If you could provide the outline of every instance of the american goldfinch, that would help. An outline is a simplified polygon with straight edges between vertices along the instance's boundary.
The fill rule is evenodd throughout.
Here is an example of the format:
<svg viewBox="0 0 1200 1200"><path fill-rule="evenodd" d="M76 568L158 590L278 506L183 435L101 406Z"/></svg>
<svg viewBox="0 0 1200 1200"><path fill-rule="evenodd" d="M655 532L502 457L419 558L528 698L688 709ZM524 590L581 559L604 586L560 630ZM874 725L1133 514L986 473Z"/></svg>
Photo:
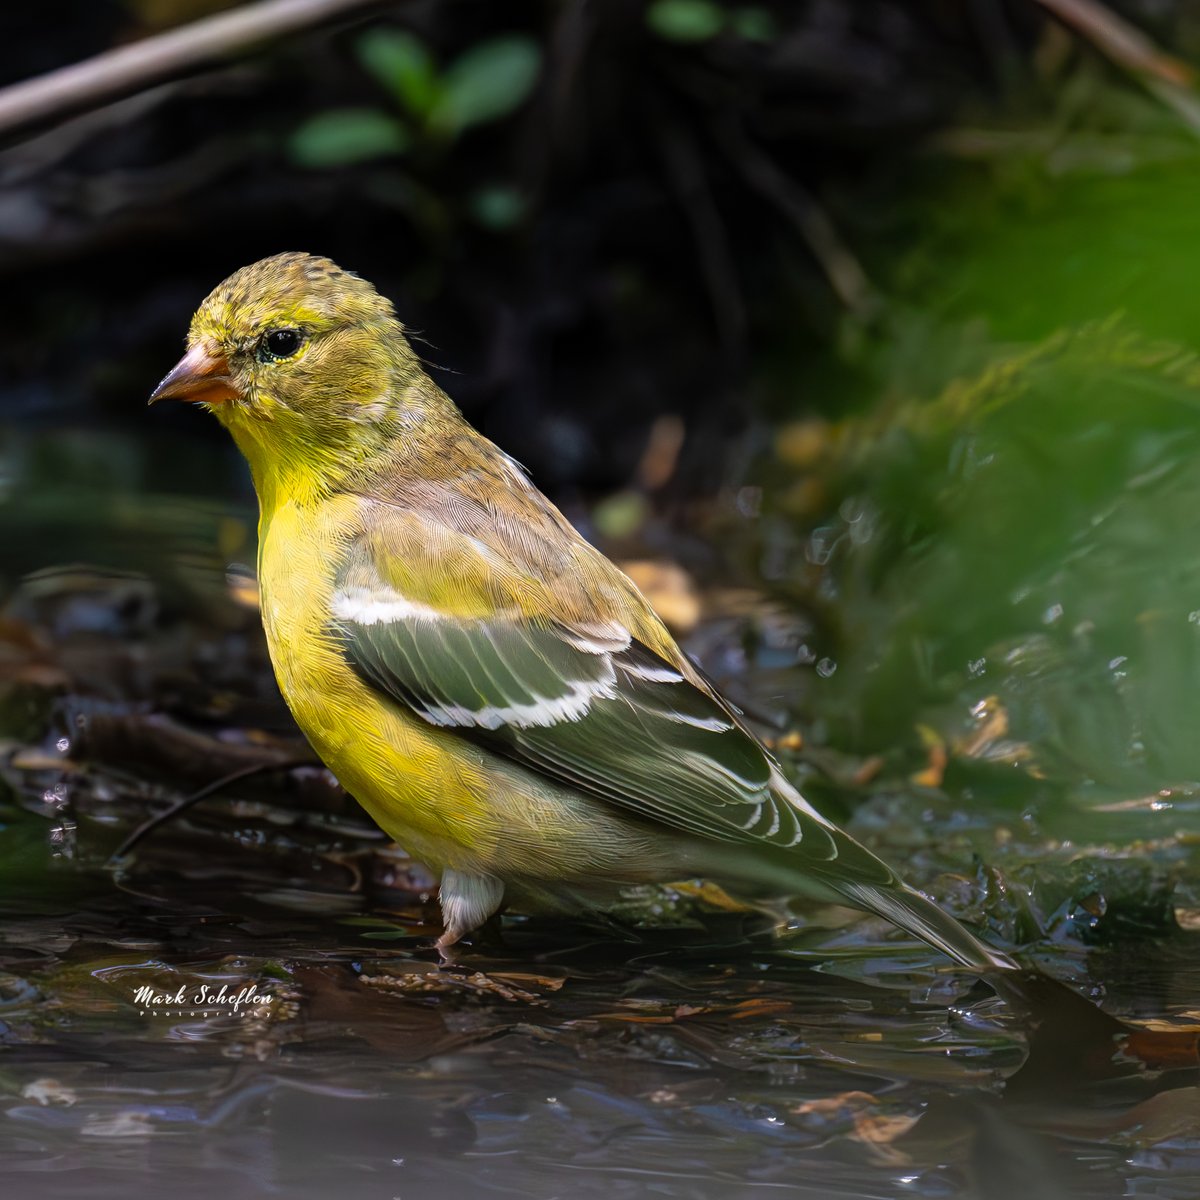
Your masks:
<svg viewBox="0 0 1200 1200"><path fill-rule="evenodd" d="M806 802L745 723L680 649L635 585L581 536L507 455L472 428L423 369L390 305L369 283L322 258L288 252L238 270L206 298L192 319L185 354L151 396L199 401L228 429L249 464L260 505L258 570L267 643L283 697L318 754L384 830L440 875L442 953L509 902L596 898L627 884L707 877L750 899L799 895L874 911L976 971L1013 967L1012 959L987 946Z"/></svg>

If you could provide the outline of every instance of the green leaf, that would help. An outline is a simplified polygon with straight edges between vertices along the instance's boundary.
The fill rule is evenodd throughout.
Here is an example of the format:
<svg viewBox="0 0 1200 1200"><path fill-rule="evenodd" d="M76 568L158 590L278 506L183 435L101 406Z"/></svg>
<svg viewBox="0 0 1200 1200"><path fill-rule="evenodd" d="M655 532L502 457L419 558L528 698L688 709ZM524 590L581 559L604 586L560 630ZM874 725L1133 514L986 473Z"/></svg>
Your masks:
<svg viewBox="0 0 1200 1200"><path fill-rule="evenodd" d="M729 15L729 25L739 38L749 41L769 42L775 39L778 31L773 15L766 9L757 6L736 9Z"/></svg>
<svg viewBox="0 0 1200 1200"><path fill-rule="evenodd" d="M604 538L614 539L623 538L631 535L643 527L649 515L648 503L641 493L629 490L613 493L601 501L594 507L592 514L593 523Z"/></svg>
<svg viewBox="0 0 1200 1200"><path fill-rule="evenodd" d="M427 48L416 36L406 31L389 28L378 28L365 33L357 42L358 56L369 73L415 115L426 116L436 104L441 92L436 65Z"/></svg>
<svg viewBox="0 0 1200 1200"><path fill-rule="evenodd" d="M516 188L501 184L493 184L481 188L475 192L470 201L471 210L477 221L486 228L498 231L510 228L519 222L525 211L524 200Z"/></svg>
<svg viewBox="0 0 1200 1200"><path fill-rule="evenodd" d="M316 168L344 166L372 159L403 153L408 148L409 138L407 132L397 120L380 110L365 108L344 108L326 111L313 116L294 131L289 141L291 157L302 166Z"/></svg>
<svg viewBox="0 0 1200 1200"><path fill-rule="evenodd" d="M669 40L684 42L696 42L710 39L720 32L725 22L725 14L720 5L710 0L655 0L648 9L646 15L647 24L658 35Z"/></svg>
<svg viewBox="0 0 1200 1200"><path fill-rule="evenodd" d="M497 120L511 113L525 101L535 85L540 67L540 51L533 39L519 34L497 38L472 47L450 65L442 79L443 95L431 115L431 124L448 133L457 133L471 126Z"/></svg>

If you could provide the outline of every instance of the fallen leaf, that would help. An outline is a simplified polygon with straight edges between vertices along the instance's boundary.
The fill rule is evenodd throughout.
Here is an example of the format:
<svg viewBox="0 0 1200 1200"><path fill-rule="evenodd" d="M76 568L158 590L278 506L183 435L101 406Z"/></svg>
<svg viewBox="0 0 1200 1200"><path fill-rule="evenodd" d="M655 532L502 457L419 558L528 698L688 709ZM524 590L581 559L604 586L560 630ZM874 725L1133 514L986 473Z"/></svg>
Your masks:
<svg viewBox="0 0 1200 1200"><path fill-rule="evenodd" d="M850 1136L870 1147L873 1159L889 1165L901 1165L911 1162L910 1156L892 1145L895 1140L911 1131L919 1120L919 1116L897 1115L893 1116L861 1112L856 1115L853 1130Z"/></svg>
<svg viewBox="0 0 1200 1200"><path fill-rule="evenodd" d="M26 1084L21 1091L22 1097L43 1106L60 1105L66 1107L74 1105L78 1099L77 1093L70 1087L53 1078L42 1078Z"/></svg>
<svg viewBox="0 0 1200 1200"><path fill-rule="evenodd" d="M676 563L648 560L628 560L620 563L621 568L639 588L657 614L676 635L691 633L700 620L701 604L694 584L689 574Z"/></svg>
<svg viewBox="0 0 1200 1200"><path fill-rule="evenodd" d="M855 1090L828 1097L803 1102L791 1107L789 1111L797 1115L833 1116L848 1111L859 1111L879 1104L878 1098L864 1091Z"/></svg>

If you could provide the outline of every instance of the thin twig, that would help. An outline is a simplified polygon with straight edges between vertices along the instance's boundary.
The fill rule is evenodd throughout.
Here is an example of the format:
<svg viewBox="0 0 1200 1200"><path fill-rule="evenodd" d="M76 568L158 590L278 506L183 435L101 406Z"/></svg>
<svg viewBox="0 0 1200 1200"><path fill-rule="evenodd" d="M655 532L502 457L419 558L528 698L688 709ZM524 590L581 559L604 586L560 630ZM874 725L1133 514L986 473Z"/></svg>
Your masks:
<svg viewBox="0 0 1200 1200"><path fill-rule="evenodd" d="M248 53L288 36L380 7L385 0L262 0L106 52L92 58L0 90L0 139L7 141L80 112L91 110L161 83L203 70Z"/></svg>
<svg viewBox="0 0 1200 1200"><path fill-rule="evenodd" d="M724 225L708 184L701 156L688 130L680 123L671 123L665 115L659 115L655 123L664 163L691 230L718 331L718 336L727 355L734 357L744 349L746 316L741 287Z"/></svg>
<svg viewBox="0 0 1200 1200"><path fill-rule="evenodd" d="M747 182L778 208L802 236L822 268L833 291L848 310L861 317L869 317L878 310L879 298L857 259L842 240L827 213L801 184L783 171L773 159L752 143L736 128L726 125L717 129L719 141Z"/></svg>
<svg viewBox="0 0 1200 1200"><path fill-rule="evenodd" d="M168 809L143 823L130 833L109 858L109 863L117 863L152 832L200 801L222 790L231 784L261 773L290 770L300 766L319 765L312 757L306 758L254 764L229 773L177 801Z"/></svg>

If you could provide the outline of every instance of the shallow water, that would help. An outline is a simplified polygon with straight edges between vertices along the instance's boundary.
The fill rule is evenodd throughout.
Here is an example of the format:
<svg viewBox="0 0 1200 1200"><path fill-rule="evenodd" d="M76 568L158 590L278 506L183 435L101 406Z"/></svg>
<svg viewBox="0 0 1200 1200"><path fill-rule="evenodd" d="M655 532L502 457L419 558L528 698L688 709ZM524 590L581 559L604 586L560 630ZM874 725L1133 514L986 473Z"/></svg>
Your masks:
<svg viewBox="0 0 1200 1200"><path fill-rule="evenodd" d="M1 920L3 985L0 1161L13 1196L121 1196L135 1186L179 1195L390 1196L926 1196L1187 1195L1199 1179L1194 1070L1084 1087L1055 1055L1031 1095L1004 1091L1028 1053L1021 1020L968 980L942 972L926 951L895 944L882 928L747 936L740 916L621 935L553 920L509 922L503 949L468 950L457 964L439 967L429 949L433 914L360 844L322 829L271 828L272 853L258 839L269 813L166 831L144 865L117 876L75 860L51 862L8 889ZM1177 950L1161 949L1150 964L1125 955L1050 956L1048 968L1084 988L1102 986L1109 1010L1181 1015L1200 971ZM191 1007L199 987L255 988L268 1002L208 1016ZM45 821L24 815L5 830L6 843L45 839ZM135 1000L142 985L173 996L162 1009ZM1157 1124L1148 1133L1142 1112L1150 1104ZM94 836L81 820L78 845Z"/></svg>
<svg viewBox="0 0 1200 1200"><path fill-rule="evenodd" d="M881 924L836 910L803 910L777 935L762 918L706 905L685 889L636 895L611 923L506 917L502 944L481 943L443 967L430 948L438 927L428 877L383 838L305 755L273 690L245 580L224 578L225 563L252 560L250 519L229 502L147 495L61 467L69 449L52 440L31 469L0 507L10 553L0 649L0 713L6 760L0 799L0 1171L6 1196L168 1196L421 1197L1192 1196L1200 1193L1200 1107L1195 1054L1110 1070L1112 1031L1016 1010ZM763 473L770 501L731 536L747 505L717 511L700 533L756 546L754 594L701 583L708 613L687 644L753 714L782 720L781 754L806 791L949 907L1114 1016L1181 1028L1200 1020L1199 792L1191 676L1194 555L1134 536L1194 512L1190 417L1164 433L1161 414L1145 424L1160 470L1149 482L1127 429L1111 433L1130 452L1078 514L1050 504L1065 529L1036 543L996 526L995 495L1018 495L1014 484L954 467L932 486L955 516L889 543L886 497L898 459L828 481L822 516ZM157 830L117 867L108 858L137 824L206 781L272 762ZM1006 601L973 579L989 548L1014 542ZM1020 474L1027 465L997 425L970 430L971 442ZM236 1013L194 997L222 987L255 993ZM78 561L105 566L24 577L29 571ZM1039 504L1064 473L1051 454ZM862 630L882 630L870 655Z"/></svg>

